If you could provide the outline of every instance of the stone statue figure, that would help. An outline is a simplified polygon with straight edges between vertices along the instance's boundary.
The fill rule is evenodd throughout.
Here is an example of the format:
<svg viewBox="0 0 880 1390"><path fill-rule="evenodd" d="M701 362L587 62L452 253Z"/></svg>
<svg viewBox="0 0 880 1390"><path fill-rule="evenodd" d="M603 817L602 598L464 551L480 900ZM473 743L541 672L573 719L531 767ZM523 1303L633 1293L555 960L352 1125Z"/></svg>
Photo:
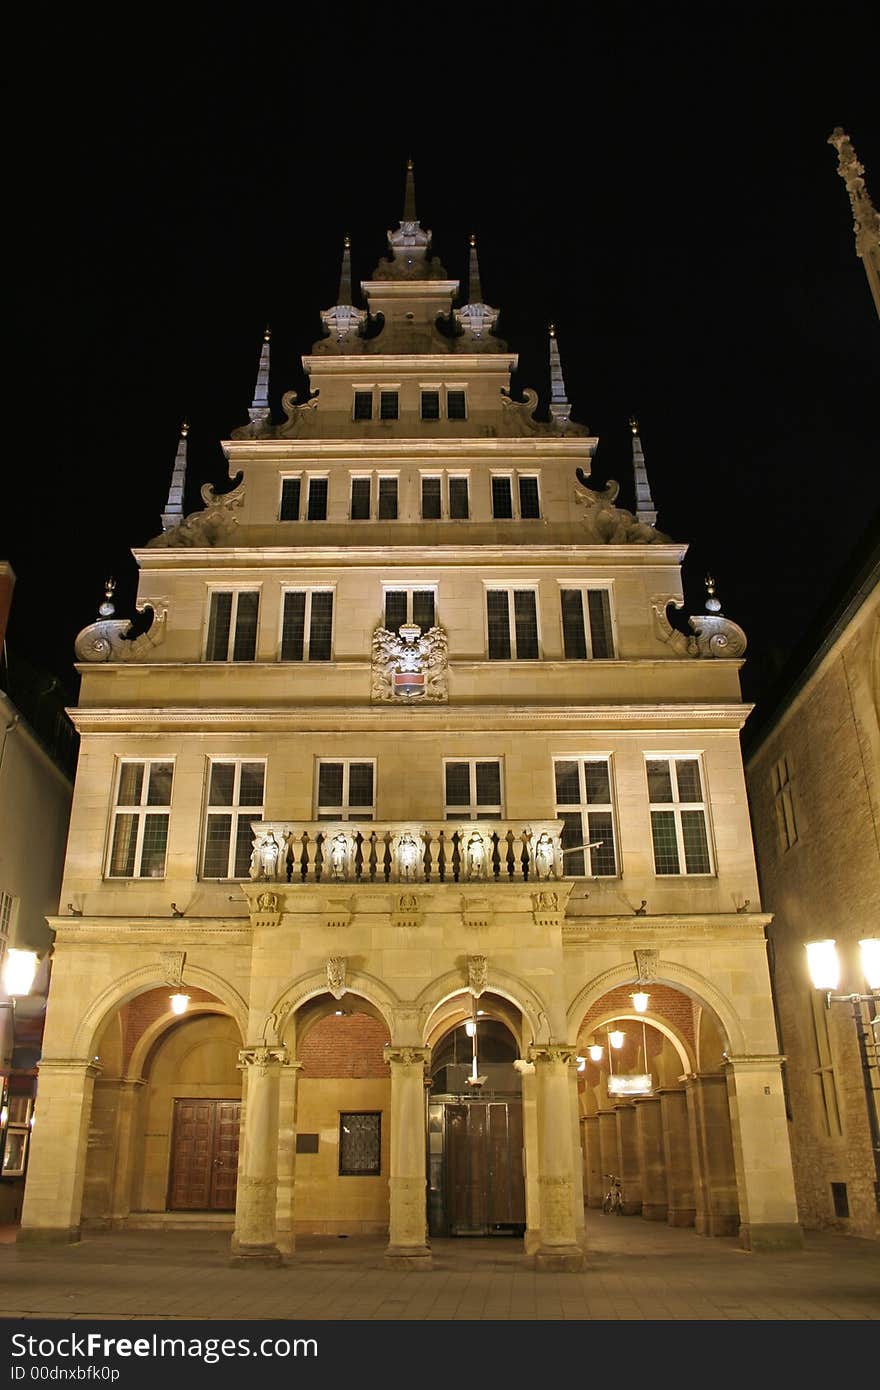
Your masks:
<svg viewBox="0 0 880 1390"><path fill-rule="evenodd" d="M277 839L271 830L255 844L251 857L250 876L254 879L262 879L275 880L282 876L284 846Z"/></svg>
<svg viewBox="0 0 880 1390"><path fill-rule="evenodd" d="M340 832L330 840L329 855L331 873L332 877L338 879L345 878L346 874L348 855L348 840L344 832Z"/></svg>
<svg viewBox="0 0 880 1390"><path fill-rule="evenodd" d="M485 851L482 836L474 830L467 842L465 853L467 873L469 878L478 878L482 876L485 862Z"/></svg>
<svg viewBox="0 0 880 1390"><path fill-rule="evenodd" d="M416 875L419 857L419 846L407 831L400 838L398 849L398 855L400 875L403 880L412 880Z"/></svg>
<svg viewBox="0 0 880 1390"><path fill-rule="evenodd" d="M539 880L551 877L554 873L555 853L553 842L551 837L546 831L541 833L535 846L534 854L535 870L536 876Z"/></svg>

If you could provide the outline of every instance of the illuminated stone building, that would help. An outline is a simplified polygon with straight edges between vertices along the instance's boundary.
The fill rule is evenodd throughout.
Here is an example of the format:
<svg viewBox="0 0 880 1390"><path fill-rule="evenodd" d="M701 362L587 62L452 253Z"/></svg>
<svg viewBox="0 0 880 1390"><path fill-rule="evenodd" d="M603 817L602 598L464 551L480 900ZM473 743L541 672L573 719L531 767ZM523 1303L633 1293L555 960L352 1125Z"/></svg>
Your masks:
<svg viewBox="0 0 880 1390"><path fill-rule="evenodd" d="M746 639L712 596L687 633L669 623L686 548L658 531L637 434L635 515L587 482L596 439L571 418L555 339L551 339L550 419L539 420L536 393L508 394L516 357L496 334L498 311L484 302L473 244L466 297L438 262L417 216L410 172L403 219L355 308L347 244L339 292L306 366L310 397L283 396L283 424L269 414L267 338L249 421L224 444L234 486L183 516L186 439L182 439L161 535L139 552L139 601L153 621L134 641L111 608L78 637L82 749L62 896L79 914L52 919L58 938L40 1082L41 1113L23 1219L26 1239L73 1239L84 1225L228 1225L235 1259L277 1261L303 1232L388 1233L388 1260L427 1265L432 1236L474 1232L518 1235L539 1269L582 1266L585 1201L599 1206L611 1171L622 1179L626 1210L770 1249L799 1242L777 1043L738 735L745 716L737 676ZM188 996L186 1012L174 1013L170 994Z"/></svg>

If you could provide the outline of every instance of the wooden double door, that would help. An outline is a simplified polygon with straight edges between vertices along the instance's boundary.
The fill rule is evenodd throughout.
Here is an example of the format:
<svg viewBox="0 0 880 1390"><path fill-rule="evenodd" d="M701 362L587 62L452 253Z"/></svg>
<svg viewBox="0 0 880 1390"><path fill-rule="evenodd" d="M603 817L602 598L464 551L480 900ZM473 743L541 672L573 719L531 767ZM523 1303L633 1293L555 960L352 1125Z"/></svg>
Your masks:
<svg viewBox="0 0 880 1390"><path fill-rule="evenodd" d="M524 1183L522 1109L520 1100L448 1103L445 1107L445 1200L447 1228L450 1235L521 1234L525 1226L525 1187Z"/></svg>
<svg viewBox="0 0 880 1390"><path fill-rule="evenodd" d="M207 1099L175 1099L174 1104L168 1210L234 1211L236 1198L241 1105L240 1100Z"/></svg>

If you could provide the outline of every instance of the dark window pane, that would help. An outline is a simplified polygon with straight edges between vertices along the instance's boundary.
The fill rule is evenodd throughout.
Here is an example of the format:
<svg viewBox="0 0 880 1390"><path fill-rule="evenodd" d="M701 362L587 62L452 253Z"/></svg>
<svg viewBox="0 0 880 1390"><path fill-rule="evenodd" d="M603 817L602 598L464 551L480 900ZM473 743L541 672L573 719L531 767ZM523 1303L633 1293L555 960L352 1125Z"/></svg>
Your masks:
<svg viewBox="0 0 880 1390"><path fill-rule="evenodd" d="M422 477L421 484L421 510L423 519L441 519L441 479L437 477Z"/></svg>
<svg viewBox="0 0 880 1390"><path fill-rule="evenodd" d="M231 763L213 763L211 767L211 777L209 793L209 804L213 806L231 806L234 801L234 791L235 765Z"/></svg>
<svg viewBox="0 0 880 1390"><path fill-rule="evenodd" d="M227 661L232 605L232 594L228 592L211 594L211 599L207 646L207 660Z"/></svg>
<svg viewBox="0 0 880 1390"><path fill-rule="evenodd" d="M584 626L583 599L582 592L578 589L562 589L561 594L561 602L565 659L584 659L587 655L587 650Z"/></svg>
<svg viewBox="0 0 880 1390"><path fill-rule="evenodd" d="M385 595L385 619L384 624L387 629L393 632L397 632L400 626L407 621L407 592L388 590Z"/></svg>
<svg viewBox="0 0 880 1390"><path fill-rule="evenodd" d="M368 420L372 418L372 411L373 395L372 391L355 391L354 408L354 420Z"/></svg>
<svg viewBox="0 0 880 1390"><path fill-rule="evenodd" d="M211 815L207 819L205 850L203 868L203 878L224 878L228 876L229 845L232 825L232 816L228 814Z"/></svg>
<svg viewBox="0 0 880 1390"><path fill-rule="evenodd" d="M704 812L700 811L681 811L686 873L701 874L710 872L710 863Z"/></svg>
<svg viewBox="0 0 880 1390"><path fill-rule="evenodd" d="M351 504L350 515L352 520L370 519L371 481L369 477L351 478Z"/></svg>
<svg viewBox="0 0 880 1390"><path fill-rule="evenodd" d="M329 591L317 591L312 593L311 602L309 657L310 661L329 661L331 657L333 594Z"/></svg>
<svg viewBox="0 0 880 1390"><path fill-rule="evenodd" d="M343 765L339 763L330 763L324 762L319 765L319 774L318 797L319 805L325 807L341 807L342 803L343 773Z"/></svg>
<svg viewBox="0 0 880 1390"><path fill-rule="evenodd" d="M686 803L702 802L702 792L698 760L676 760L676 766L679 800Z"/></svg>
<svg viewBox="0 0 880 1390"><path fill-rule="evenodd" d="M395 391L384 391L380 393L380 419L398 419L398 393Z"/></svg>
<svg viewBox="0 0 880 1390"><path fill-rule="evenodd" d="M299 661L303 660L304 644L304 631L306 596L305 592L286 592L284 598L282 625L281 660Z"/></svg>
<svg viewBox="0 0 880 1390"><path fill-rule="evenodd" d="M469 807L471 802L470 785L470 768L468 762L447 762L445 766L446 805L454 807Z"/></svg>
<svg viewBox="0 0 880 1390"><path fill-rule="evenodd" d="M396 519L398 514L398 478L379 478L378 519Z"/></svg>
<svg viewBox="0 0 880 1390"><path fill-rule="evenodd" d="M300 512L301 482L300 478L285 478L282 482L282 490L279 520L298 520Z"/></svg>
<svg viewBox="0 0 880 1390"><path fill-rule="evenodd" d="M651 811L651 818L655 865L655 872L659 874L679 874L679 860L676 840L674 812L670 811Z"/></svg>
<svg viewBox="0 0 880 1390"><path fill-rule="evenodd" d="M468 519L469 515L468 481L466 477L451 477L448 482L449 492L449 513L451 519Z"/></svg>
<svg viewBox="0 0 880 1390"><path fill-rule="evenodd" d="M563 851L571 850L563 854L564 873L573 876L583 876L585 872L585 858L583 850L578 848L584 844L581 812L560 812L558 818L564 823L561 839Z"/></svg>
<svg viewBox="0 0 880 1390"><path fill-rule="evenodd" d="M263 807L265 765L261 763L243 763L240 771L239 806Z"/></svg>
<svg viewBox="0 0 880 1390"><path fill-rule="evenodd" d="M164 876L168 823L169 818L167 814L153 814L145 815L145 822L139 876L160 878Z"/></svg>
<svg viewBox="0 0 880 1390"><path fill-rule="evenodd" d="M424 420L438 420L440 417L440 398L439 391L421 391L421 418Z"/></svg>
<svg viewBox="0 0 880 1390"><path fill-rule="evenodd" d="M339 1175L381 1175L381 1113L350 1113L342 1112L340 1116Z"/></svg>
<svg viewBox="0 0 880 1390"><path fill-rule="evenodd" d="M140 804L143 786L144 764L139 762L126 762L121 764L117 804L131 806Z"/></svg>
<svg viewBox="0 0 880 1390"><path fill-rule="evenodd" d="M114 835L109 872L110 876L132 877L134 873L138 817L134 814L118 814L114 824Z"/></svg>
<svg viewBox="0 0 880 1390"><path fill-rule="evenodd" d="M518 480L519 487L520 515L522 519L534 519L540 517L538 482L537 477L520 476Z"/></svg>
<svg viewBox="0 0 880 1390"><path fill-rule="evenodd" d="M250 818L245 814L237 817L236 839L233 872L233 878L245 878L249 877L251 859L253 848L253 833L250 822Z"/></svg>
<svg viewBox="0 0 880 1390"><path fill-rule="evenodd" d="M500 762L496 760L476 762L476 800L478 805L492 807L497 805L500 809Z"/></svg>
<svg viewBox="0 0 880 1390"><path fill-rule="evenodd" d="M413 594L413 622L419 625L423 634L435 625L435 606L433 589L421 591L417 590Z"/></svg>
<svg viewBox="0 0 880 1390"><path fill-rule="evenodd" d="M586 799L589 804L610 804L611 796L609 770L608 764L603 761L586 761L584 765L586 792Z"/></svg>
<svg viewBox="0 0 880 1390"><path fill-rule="evenodd" d="M493 515L494 519L503 519L512 518L513 513L512 504L511 479L506 477L492 477L492 493Z"/></svg>
<svg viewBox="0 0 880 1390"><path fill-rule="evenodd" d="M487 590L488 637L489 659L509 659L511 654L509 620L509 598L506 590Z"/></svg>
<svg viewBox="0 0 880 1390"><path fill-rule="evenodd" d="M534 592L518 590L514 592L514 611L516 635L516 655L518 659L535 659L539 656L536 611L536 596Z"/></svg>
<svg viewBox="0 0 880 1390"><path fill-rule="evenodd" d="M254 659L256 650L259 593L255 591L239 592L236 612L235 633L233 648L233 661L249 661Z"/></svg>
<svg viewBox="0 0 880 1390"><path fill-rule="evenodd" d="M556 800L558 804L580 805L580 791L578 765L576 761L556 761L555 768Z"/></svg>
<svg viewBox="0 0 880 1390"><path fill-rule="evenodd" d="M369 808L373 803L373 763L352 763L349 768L349 803L350 807Z"/></svg>
<svg viewBox="0 0 880 1390"><path fill-rule="evenodd" d="M607 590L588 590L588 603L590 623L592 656L597 659L612 658L614 654L609 595Z"/></svg>
<svg viewBox="0 0 880 1390"><path fill-rule="evenodd" d="M327 513L328 478L311 478L309 482L308 507L307 514L308 520L326 520Z"/></svg>
<svg viewBox="0 0 880 1390"><path fill-rule="evenodd" d="M147 805L170 806L173 769L172 763L153 763L150 767L149 782L147 796Z"/></svg>
<svg viewBox="0 0 880 1390"><path fill-rule="evenodd" d="M652 803L672 802L673 798L669 765L666 760L648 760L647 765L649 800Z"/></svg>
<svg viewBox="0 0 880 1390"><path fill-rule="evenodd" d="M606 812L589 812L587 816L588 834L588 842L595 846L590 851L591 873L596 876L615 876L617 872L613 831L613 823L611 814ZM600 846L594 843L601 840Z"/></svg>
<svg viewBox="0 0 880 1390"><path fill-rule="evenodd" d="M447 392L447 414L449 419L466 419L466 392L457 390L452 390Z"/></svg>

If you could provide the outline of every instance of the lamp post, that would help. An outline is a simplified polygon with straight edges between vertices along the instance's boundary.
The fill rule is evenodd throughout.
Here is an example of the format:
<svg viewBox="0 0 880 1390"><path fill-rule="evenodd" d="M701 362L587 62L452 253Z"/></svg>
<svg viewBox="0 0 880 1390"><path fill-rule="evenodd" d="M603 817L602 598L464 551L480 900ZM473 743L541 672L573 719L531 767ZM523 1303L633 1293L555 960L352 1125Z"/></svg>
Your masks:
<svg viewBox="0 0 880 1390"><path fill-rule="evenodd" d="M880 1001L880 938L870 938L859 941L863 974L870 993L837 993L840 979L840 964L835 941L830 939L805 944L813 986L824 992L826 1007L830 1009L833 1003L850 1003L856 1030L864 1087L870 1137L875 1169L875 1203L880 1211L880 1118L877 1113L880 1087L873 1083L878 1073L878 1043L877 1030L880 1023L877 1006ZM864 1008L868 1005L868 1018L866 1023Z"/></svg>

